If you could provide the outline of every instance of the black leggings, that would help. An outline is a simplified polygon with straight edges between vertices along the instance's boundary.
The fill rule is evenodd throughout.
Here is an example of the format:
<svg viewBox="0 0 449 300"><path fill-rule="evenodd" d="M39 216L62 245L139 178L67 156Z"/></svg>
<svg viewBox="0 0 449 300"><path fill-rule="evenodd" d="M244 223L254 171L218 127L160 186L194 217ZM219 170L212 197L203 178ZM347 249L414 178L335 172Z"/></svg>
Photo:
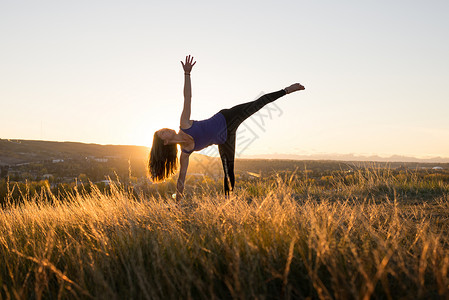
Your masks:
<svg viewBox="0 0 449 300"><path fill-rule="evenodd" d="M224 109L220 111L225 117L227 125L227 138L224 144L218 145L220 155L222 162L224 173L224 193L228 196L230 191L234 189L235 180L234 169L236 132L240 124L267 104L276 100L286 94L285 90L279 90L279 91L263 95L259 98L257 100L235 106L229 109Z"/></svg>

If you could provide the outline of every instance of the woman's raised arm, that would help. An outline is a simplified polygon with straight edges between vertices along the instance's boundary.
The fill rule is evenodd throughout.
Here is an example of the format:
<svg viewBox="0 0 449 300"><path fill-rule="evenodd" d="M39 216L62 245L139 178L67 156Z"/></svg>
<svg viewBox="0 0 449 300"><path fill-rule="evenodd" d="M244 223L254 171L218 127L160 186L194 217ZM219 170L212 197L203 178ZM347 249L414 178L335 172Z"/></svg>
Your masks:
<svg viewBox="0 0 449 300"><path fill-rule="evenodd" d="M192 98L191 86L190 73L192 69L196 62L193 61L193 57L189 56L186 56L186 58L185 63L181 61L184 71L184 79L185 77L184 86L184 105L183 110L181 115L180 124L181 128L189 128L191 125L190 117L191 111L191 96Z"/></svg>

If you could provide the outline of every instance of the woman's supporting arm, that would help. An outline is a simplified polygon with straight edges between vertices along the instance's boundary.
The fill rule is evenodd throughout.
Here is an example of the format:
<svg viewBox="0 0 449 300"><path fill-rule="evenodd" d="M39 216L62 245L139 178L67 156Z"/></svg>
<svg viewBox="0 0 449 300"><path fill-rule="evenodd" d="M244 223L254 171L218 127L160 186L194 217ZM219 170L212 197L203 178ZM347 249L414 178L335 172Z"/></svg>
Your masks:
<svg viewBox="0 0 449 300"><path fill-rule="evenodd" d="M183 195L184 185L187 172L187 170L189 162L189 158L190 154L185 153L181 151L180 160L180 168L179 175L177 183L177 187L176 200L179 201L182 199Z"/></svg>

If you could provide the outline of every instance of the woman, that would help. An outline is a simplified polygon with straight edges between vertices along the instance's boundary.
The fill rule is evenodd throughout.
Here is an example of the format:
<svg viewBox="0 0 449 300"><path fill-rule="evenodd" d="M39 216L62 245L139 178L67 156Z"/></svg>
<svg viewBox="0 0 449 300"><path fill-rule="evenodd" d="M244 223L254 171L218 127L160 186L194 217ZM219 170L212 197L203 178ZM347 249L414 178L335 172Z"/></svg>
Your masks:
<svg viewBox="0 0 449 300"><path fill-rule="evenodd" d="M229 109L223 109L209 119L200 121L190 120L191 106L191 88L190 73L195 63L190 55L186 57L185 62L181 62L185 74L184 95L184 107L181 115L179 132L167 128L161 129L155 132L149 162L149 172L153 181L161 181L169 177L177 171L177 144L180 144L182 152L180 156L180 171L177 186L176 200L180 200L182 196L189 161L189 157L192 152L200 150L212 144L217 144L222 162L224 173L224 187L225 195L229 196L229 191L233 190L235 181L234 170L235 145L237 129L242 122L267 104L287 94L297 91L306 89L301 84L296 83L284 89L264 95L257 100L235 106Z"/></svg>

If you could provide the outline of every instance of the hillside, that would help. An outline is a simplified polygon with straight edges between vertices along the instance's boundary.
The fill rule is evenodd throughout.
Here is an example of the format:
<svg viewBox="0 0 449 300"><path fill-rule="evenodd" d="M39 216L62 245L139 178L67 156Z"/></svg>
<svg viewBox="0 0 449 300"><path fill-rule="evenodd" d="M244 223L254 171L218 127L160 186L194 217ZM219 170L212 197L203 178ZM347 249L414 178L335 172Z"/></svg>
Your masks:
<svg viewBox="0 0 449 300"><path fill-rule="evenodd" d="M44 160L78 158L83 157L107 157L141 159L145 159L148 154L148 148L141 146L104 145L79 143L73 142L56 142L46 141L24 140L10 140L0 139L0 165L11 165L25 163L35 162Z"/></svg>

